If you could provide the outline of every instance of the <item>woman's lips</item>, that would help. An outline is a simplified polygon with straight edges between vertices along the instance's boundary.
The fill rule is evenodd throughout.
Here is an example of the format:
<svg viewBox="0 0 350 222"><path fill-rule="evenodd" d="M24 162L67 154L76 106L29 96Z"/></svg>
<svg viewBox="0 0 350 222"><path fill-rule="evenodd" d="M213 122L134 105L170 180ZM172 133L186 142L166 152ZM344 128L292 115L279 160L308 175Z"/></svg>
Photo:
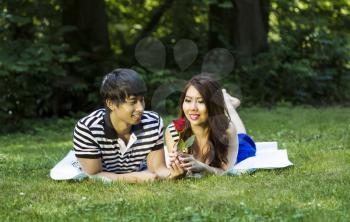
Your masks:
<svg viewBox="0 0 350 222"><path fill-rule="evenodd" d="M197 114L189 114L189 116L191 120L195 120L199 119L199 116L201 115Z"/></svg>

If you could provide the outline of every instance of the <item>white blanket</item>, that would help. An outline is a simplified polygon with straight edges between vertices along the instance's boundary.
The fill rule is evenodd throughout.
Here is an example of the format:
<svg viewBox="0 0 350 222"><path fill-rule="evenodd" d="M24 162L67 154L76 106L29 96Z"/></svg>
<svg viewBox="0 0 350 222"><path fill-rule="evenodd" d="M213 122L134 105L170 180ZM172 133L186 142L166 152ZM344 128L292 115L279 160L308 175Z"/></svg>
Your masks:
<svg viewBox="0 0 350 222"><path fill-rule="evenodd" d="M282 168L287 167L292 165L294 164L290 162L288 158L287 150L285 149L279 150L278 147L277 142L257 142L256 145L256 156L248 158L242 161L234 166L234 169L253 169L251 168L260 169L269 169Z"/></svg>
<svg viewBox="0 0 350 222"><path fill-rule="evenodd" d="M231 171L230 175L236 175L258 169L269 169L282 168L287 167L293 165L288 158L287 149L279 150L278 147L277 142L256 142L256 147L257 149L256 156L248 158L235 165ZM50 173L50 177L55 180L59 180L82 179L88 176L80 170L81 168L77 159L74 154L74 151L71 150L64 158L51 169ZM165 149L165 157L167 166L169 166L169 159L167 149Z"/></svg>
<svg viewBox="0 0 350 222"><path fill-rule="evenodd" d="M235 165L233 168L241 170L254 169L269 169L282 168L287 167L293 165L288 158L287 150L283 149L279 151L277 142L256 142L256 156L248 158ZM165 156L167 167L169 167L169 159L167 150L165 148Z"/></svg>
<svg viewBox="0 0 350 222"><path fill-rule="evenodd" d="M77 180L85 178L87 176L82 170L73 150L70 150L67 155L52 168L50 172L50 177L55 180L64 180L77 179Z"/></svg>

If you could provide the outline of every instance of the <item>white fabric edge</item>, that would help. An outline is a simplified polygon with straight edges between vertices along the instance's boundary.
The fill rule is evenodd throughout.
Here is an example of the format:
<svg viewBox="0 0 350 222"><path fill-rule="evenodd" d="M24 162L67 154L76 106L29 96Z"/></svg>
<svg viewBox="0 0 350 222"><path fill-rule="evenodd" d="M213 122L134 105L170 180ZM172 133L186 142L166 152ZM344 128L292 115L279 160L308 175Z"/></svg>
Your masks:
<svg viewBox="0 0 350 222"><path fill-rule="evenodd" d="M50 177L54 180L64 180L77 179L81 179L87 177L87 176L82 170L73 150L70 150L65 157L54 166L50 171Z"/></svg>

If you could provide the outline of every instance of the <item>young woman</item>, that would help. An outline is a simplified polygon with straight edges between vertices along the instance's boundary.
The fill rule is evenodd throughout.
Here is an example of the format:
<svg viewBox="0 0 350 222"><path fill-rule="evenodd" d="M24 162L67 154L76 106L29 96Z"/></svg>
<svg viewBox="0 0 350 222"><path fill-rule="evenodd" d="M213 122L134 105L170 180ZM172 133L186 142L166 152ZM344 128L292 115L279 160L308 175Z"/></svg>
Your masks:
<svg viewBox="0 0 350 222"><path fill-rule="evenodd" d="M165 133L165 137L170 159L170 170L180 177L184 176L189 172L197 172L220 175L244 159L255 155L256 150L254 141L247 135L244 126L235 109L239 104L239 100L228 95L225 90L222 90L218 82L207 74L200 74L192 78L185 87L180 98L180 117L168 126ZM185 141L192 136L194 134L194 142L189 148L187 153L179 152L178 145L180 140Z"/></svg>

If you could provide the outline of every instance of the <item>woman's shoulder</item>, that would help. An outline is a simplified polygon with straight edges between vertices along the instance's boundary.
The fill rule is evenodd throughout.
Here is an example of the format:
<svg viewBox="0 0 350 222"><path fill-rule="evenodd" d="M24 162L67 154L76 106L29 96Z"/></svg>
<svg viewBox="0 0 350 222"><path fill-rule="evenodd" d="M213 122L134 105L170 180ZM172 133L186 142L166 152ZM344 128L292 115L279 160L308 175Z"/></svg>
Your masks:
<svg viewBox="0 0 350 222"><path fill-rule="evenodd" d="M172 123L171 121L170 125L169 123L166 129L166 133L169 133L171 137L172 137L174 141L177 141L179 139L179 135L177 129L176 131L176 127L173 121Z"/></svg>
<svg viewBox="0 0 350 222"><path fill-rule="evenodd" d="M175 134L176 133L177 135L177 129L176 131L175 125L172 121L169 125L168 123L167 130L169 130L170 134Z"/></svg>

